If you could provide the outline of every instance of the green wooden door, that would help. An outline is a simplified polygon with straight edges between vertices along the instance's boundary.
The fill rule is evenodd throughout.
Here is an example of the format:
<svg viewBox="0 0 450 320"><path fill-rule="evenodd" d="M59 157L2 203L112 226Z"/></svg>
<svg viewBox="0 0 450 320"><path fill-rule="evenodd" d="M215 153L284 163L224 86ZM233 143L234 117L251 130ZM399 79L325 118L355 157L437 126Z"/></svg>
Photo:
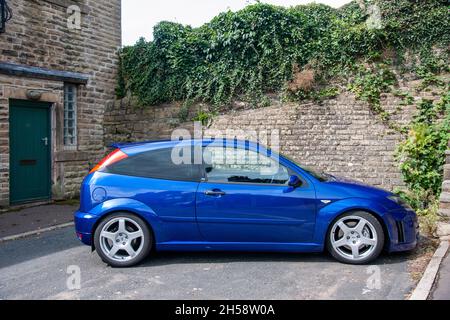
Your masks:
<svg viewBox="0 0 450 320"><path fill-rule="evenodd" d="M49 199L51 195L50 172L50 157L51 143L50 138L51 134L50 125L50 103L33 102L18 100L10 100L10 200L11 204L15 204L24 202Z"/></svg>

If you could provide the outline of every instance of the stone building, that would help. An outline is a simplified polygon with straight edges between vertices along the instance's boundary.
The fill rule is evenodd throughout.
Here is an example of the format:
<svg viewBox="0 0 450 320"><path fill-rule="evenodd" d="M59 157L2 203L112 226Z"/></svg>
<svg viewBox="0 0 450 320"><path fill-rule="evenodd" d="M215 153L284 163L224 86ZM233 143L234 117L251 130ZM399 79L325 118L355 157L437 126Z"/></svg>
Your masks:
<svg viewBox="0 0 450 320"><path fill-rule="evenodd" d="M105 108L113 102L117 68L117 50L121 44L121 0L0 0L4 18L12 16L9 21L4 21L4 30L0 29L0 208L28 202L69 198L77 195L82 178L87 174L90 165L99 159L104 153L103 136L103 120Z"/></svg>

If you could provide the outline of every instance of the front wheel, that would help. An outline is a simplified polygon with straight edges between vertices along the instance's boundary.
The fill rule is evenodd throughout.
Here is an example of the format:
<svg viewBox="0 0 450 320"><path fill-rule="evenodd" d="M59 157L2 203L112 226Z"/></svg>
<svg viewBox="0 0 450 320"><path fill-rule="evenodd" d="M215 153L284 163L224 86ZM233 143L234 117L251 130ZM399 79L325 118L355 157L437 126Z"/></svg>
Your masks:
<svg viewBox="0 0 450 320"><path fill-rule="evenodd" d="M373 215L366 212L353 212L342 215L335 220L332 225L327 236L327 248L333 257L341 262L351 264L365 264L371 262L379 256L384 246L384 234L382 226L379 222Z"/></svg>
<svg viewBox="0 0 450 320"><path fill-rule="evenodd" d="M143 260L149 253L152 246L152 239L150 231L145 222L137 216L127 213L115 213L104 219L98 226L94 234L94 241L96 250L103 261L113 267L129 267L137 264Z"/></svg>

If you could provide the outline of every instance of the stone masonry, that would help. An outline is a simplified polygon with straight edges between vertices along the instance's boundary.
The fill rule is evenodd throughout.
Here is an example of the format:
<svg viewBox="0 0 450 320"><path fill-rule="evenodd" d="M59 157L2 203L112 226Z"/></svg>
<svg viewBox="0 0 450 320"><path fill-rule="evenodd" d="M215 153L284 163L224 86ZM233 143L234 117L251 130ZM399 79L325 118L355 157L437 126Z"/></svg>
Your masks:
<svg viewBox="0 0 450 320"><path fill-rule="evenodd" d="M440 214L443 216L450 217L450 141L449 143L449 147L446 153L446 164L444 167L444 179L440 201Z"/></svg>
<svg viewBox="0 0 450 320"><path fill-rule="evenodd" d="M222 135L229 129L246 131L261 130L268 132L277 128L280 133L280 144L281 152L292 157L303 165L326 171L335 175L356 179L372 185L391 189L404 186L400 172L394 159L395 148L404 137L383 124L378 115L373 114L366 103L358 100L351 94L344 92L336 98L320 103L309 102L301 104L289 103L285 104L274 101L270 107L258 109L232 111L214 118L213 122L207 131L215 136L214 132L220 130ZM112 109L108 109L105 116L105 144L115 141L138 141L170 138L173 130L181 127L192 128L192 122L179 123L180 103L148 107L135 108L130 100L117 101ZM383 108L392 114L392 119L401 125L408 124L417 110L414 106L401 106L401 99L391 94L387 94L382 97ZM417 102L420 98L436 100L440 97L431 90L415 94ZM400 90L411 90L419 84L416 79L401 84ZM193 106L190 111L195 114L200 106Z"/></svg>
<svg viewBox="0 0 450 320"><path fill-rule="evenodd" d="M77 97L77 124L78 142L76 147L68 149L63 145L63 92L66 79L53 76L48 77L41 75L35 77L31 74L4 72L0 71L0 206L9 206L9 99L29 100L31 91L39 92L41 101L51 103L52 133L51 158L52 199L59 199L77 196L82 178L86 175L90 164L97 161L104 155L103 133L103 120L105 108L113 104L117 67L117 51L121 44L121 0L7 0L13 12L13 19L6 24L6 32L0 35L0 63L39 68L56 72L60 71L80 74L87 79L85 83L78 84ZM81 11L80 29L69 28L68 19L73 11L67 10L75 4Z"/></svg>

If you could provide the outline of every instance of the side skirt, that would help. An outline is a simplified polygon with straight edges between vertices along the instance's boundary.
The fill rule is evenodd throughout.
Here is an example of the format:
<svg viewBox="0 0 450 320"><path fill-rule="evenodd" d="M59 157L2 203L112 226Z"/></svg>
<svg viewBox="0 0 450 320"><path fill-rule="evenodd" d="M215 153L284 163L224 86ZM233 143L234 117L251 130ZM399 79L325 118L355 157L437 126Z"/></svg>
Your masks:
<svg viewBox="0 0 450 320"><path fill-rule="evenodd" d="M226 251L269 252L320 252L324 251L324 246L314 243L241 243L219 242L166 242L156 244L156 250L159 251Z"/></svg>

